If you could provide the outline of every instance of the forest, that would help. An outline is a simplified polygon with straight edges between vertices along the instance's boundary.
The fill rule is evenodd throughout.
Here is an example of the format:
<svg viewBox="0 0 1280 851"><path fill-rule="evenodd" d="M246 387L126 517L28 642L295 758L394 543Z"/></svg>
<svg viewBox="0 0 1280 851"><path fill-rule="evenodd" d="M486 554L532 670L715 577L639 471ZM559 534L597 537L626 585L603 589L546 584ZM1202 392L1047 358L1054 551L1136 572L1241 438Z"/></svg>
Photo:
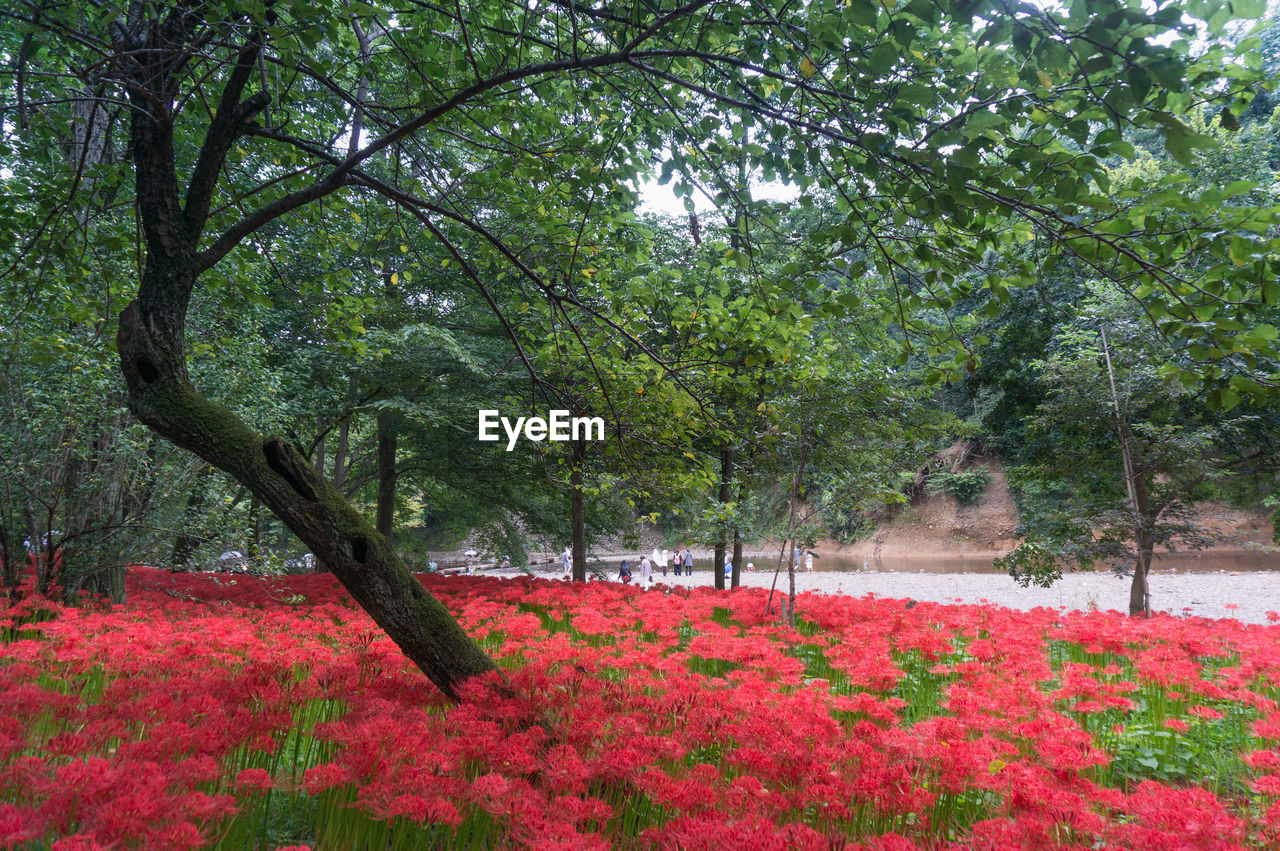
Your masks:
<svg viewBox="0 0 1280 851"><path fill-rule="evenodd" d="M844 847L1267 847L1280 836L1280 650L1275 627L1152 616L1147 575L1161 554L1224 544L1202 507L1227 506L1280 520L1280 26L1263 0L1013 2L1009 0L462 0L15 0L0 10L0 716L0 847ZM970 505L992 479L978 458L997 459L1017 513L1016 545L985 564L1022 586L1050 586L1078 569L1122 572L1124 618L812 595L765 596L742 586L751 551L794 563L803 550L866 541L914 501L940 493ZM646 551L653 541L711 553L702 587L645 594L610 583L613 550ZM436 575L442 552L527 568L566 551L571 581ZM796 719L797 737L779 754L763 719Z"/></svg>

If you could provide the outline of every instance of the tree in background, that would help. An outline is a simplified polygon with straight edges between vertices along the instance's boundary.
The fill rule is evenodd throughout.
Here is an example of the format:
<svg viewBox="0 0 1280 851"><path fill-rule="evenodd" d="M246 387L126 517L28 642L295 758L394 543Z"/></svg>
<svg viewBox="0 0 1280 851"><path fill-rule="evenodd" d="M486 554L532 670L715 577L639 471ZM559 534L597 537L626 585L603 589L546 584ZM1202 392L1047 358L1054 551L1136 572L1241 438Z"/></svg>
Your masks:
<svg viewBox="0 0 1280 851"><path fill-rule="evenodd" d="M1225 497L1233 478L1248 472L1247 456L1238 454L1242 444L1252 447L1253 458L1268 466L1277 449L1274 414L1246 403L1227 414L1209 403L1207 394L1166 381L1162 374L1176 355L1145 325L1119 311L1116 300L1082 311L1075 321L1055 334L1053 354L1031 365L1048 391L1030 424L1049 448L1012 472L1023 494L1025 542L997 563L1024 585L1034 583L1046 586L1060 578L1063 562L1089 567L1102 560L1132 574L1129 613L1150 613L1148 574L1156 549L1202 548L1216 539L1213 533L1195 522L1190 510L1198 501Z"/></svg>

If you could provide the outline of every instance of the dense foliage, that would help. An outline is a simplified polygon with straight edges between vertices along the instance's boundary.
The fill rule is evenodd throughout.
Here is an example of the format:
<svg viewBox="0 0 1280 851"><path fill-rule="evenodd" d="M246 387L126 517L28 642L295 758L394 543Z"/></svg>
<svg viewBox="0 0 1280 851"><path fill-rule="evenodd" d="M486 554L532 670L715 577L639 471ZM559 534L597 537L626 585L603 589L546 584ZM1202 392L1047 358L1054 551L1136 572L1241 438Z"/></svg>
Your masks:
<svg viewBox="0 0 1280 851"><path fill-rule="evenodd" d="M271 4L59 4L6 11L0 46L5 61L0 252L6 275L4 456L0 546L21 556L22 540L75 543L62 585L120 591L110 555L208 565L222 548L244 549L267 568L303 551L248 484L176 459L129 430L108 372L117 314L158 254L156 180L182 189L201 270L180 343L195 387L259 433L282 435L339 493L394 532L406 554L452 546L471 529L488 552L519 555L539 538L559 549L570 492L585 497L585 534L625 530L638 514L680 508L678 526L717 539L785 529L788 519L758 508L802 494L821 509L826 533L861 535L904 497L901 479L958 436L973 436L1018 462L1031 443L1059 441L1029 427L1046 390L1036 367L1082 298L1109 286L1165 345L1160 374L1221 409L1264 398L1274 381L1273 179L1278 147L1265 79L1275 73L1275 31L1252 31L1260 2L1152 7L1097 0L1052 9L981 2L794 4L720 2L634 8L627 16L577 3L358 4L279 1ZM548 446L476 453L470 413L481 406L533 410L552 405L606 414L612 440L581 458ZM716 206L686 222L637 214L636 190L653 180ZM130 129L151 97L168 109L157 174ZM921 375L953 382L942 412L977 421L965 427L923 409ZM172 75L157 94L131 46L149 38ZM99 495L120 470L145 471L158 485ZM785 206L758 197L760 179L790 183L799 196ZM226 139L215 107L226 95L246 120ZM101 398L110 413L88 417L80 405ZM1263 481L1240 499L1256 505L1270 492Z"/></svg>

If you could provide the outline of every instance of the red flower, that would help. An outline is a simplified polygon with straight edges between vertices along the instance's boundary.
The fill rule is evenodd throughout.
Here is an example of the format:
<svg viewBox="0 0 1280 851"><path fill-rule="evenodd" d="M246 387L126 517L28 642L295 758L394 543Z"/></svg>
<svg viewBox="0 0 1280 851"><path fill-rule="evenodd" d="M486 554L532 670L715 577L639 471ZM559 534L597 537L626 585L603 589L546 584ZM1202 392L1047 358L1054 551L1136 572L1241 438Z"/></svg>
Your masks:
<svg viewBox="0 0 1280 851"><path fill-rule="evenodd" d="M41 834L43 828L42 821L33 811L10 804L0 804L0 847L11 848L19 844L35 838Z"/></svg>
<svg viewBox="0 0 1280 851"><path fill-rule="evenodd" d="M268 790L273 786L270 774L266 770L259 768L249 768L241 771L237 774L234 782L237 789L243 792L263 792Z"/></svg>
<svg viewBox="0 0 1280 851"><path fill-rule="evenodd" d="M308 794L314 795L329 789L345 785L352 782L354 778L348 769L335 763L327 763L308 769L304 774L304 785Z"/></svg>

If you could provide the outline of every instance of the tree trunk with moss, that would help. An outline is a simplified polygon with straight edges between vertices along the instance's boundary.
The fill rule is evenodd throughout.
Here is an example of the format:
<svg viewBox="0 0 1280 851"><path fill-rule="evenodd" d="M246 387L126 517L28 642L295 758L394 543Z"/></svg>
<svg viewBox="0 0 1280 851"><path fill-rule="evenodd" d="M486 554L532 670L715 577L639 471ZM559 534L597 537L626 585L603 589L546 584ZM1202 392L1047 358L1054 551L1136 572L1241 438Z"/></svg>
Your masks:
<svg viewBox="0 0 1280 851"><path fill-rule="evenodd" d="M227 151L267 102L265 94L242 97L261 47L252 37L240 51L185 187L180 187L176 168L171 110L177 94L175 67L186 59L181 47L193 36L188 19L176 14L166 22L141 23L138 32L120 32L118 49L125 50L135 41L150 47L137 52L124 83L133 107L130 126L138 208L147 249L138 296L120 315L117 344L131 412L154 431L233 476L307 545L413 662L451 699L457 699L462 682L495 666L444 607L404 567L383 535L281 437L256 434L227 408L199 394L188 378L184 339L186 311L199 274L214 265L238 240L221 239L201 252L201 235ZM316 197L333 188L321 186Z"/></svg>

